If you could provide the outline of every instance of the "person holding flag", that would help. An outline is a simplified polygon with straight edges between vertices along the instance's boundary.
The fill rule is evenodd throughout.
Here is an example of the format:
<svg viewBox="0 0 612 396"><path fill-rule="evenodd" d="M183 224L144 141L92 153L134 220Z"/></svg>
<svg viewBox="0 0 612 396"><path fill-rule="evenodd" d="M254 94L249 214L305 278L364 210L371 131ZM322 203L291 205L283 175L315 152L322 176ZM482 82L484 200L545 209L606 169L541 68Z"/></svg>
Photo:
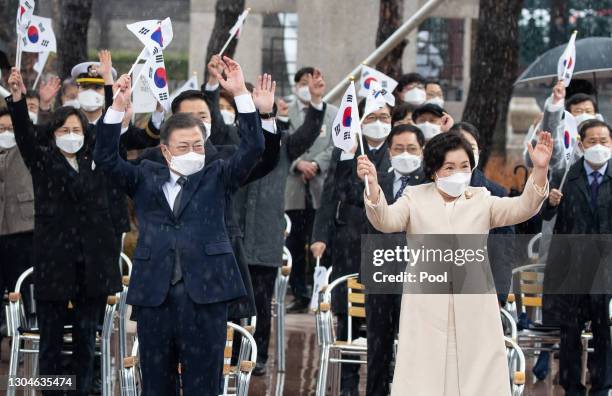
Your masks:
<svg viewBox="0 0 612 396"><path fill-rule="evenodd" d="M333 247L329 254L333 269L330 281L345 275L360 271L360 257L353 253L360 250L362 234L368 233L367 221L364 211L363 196L364 186L356 172L357 133L363 136L363 149L379 172L387 172L391 165L389 152L386 140L391 130L391 107L384 101L377 101L374 91L370 91L369 99L364 99L356 106L355 84L351 84L344 95L332 131L335 147L332 153L330 165L324 185L321 204L315 215L310 249L314 257L322 257L328 246ZM332 312L337 315L339 340L346 340L348 327L347 316L347 294L345 286L340 285L332 296ZM360 366L355 364L342 364L341 387L343 395L358 395L359 373ZM359 329L360 321L354 320L353 329ZM358 339L359 333L355 330L353 337ZM363 120L360 128L360 113Z"/></svg>

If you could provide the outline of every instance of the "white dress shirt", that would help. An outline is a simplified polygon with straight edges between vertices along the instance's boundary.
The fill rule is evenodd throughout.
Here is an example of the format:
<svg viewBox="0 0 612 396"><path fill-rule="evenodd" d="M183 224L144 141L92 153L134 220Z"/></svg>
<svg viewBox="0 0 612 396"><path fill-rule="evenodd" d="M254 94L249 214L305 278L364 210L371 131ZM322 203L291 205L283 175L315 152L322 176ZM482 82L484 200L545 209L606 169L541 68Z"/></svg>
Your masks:
<svg viewBox="0 0 612 396"><path fill-rule="evenodd" d="M165 197L168 203L169 207L173 210L175 200L181 189L181 185L177 183L178 180L181 176L170 170L170 178L167 182L163 184L162 189Z"/></svg>

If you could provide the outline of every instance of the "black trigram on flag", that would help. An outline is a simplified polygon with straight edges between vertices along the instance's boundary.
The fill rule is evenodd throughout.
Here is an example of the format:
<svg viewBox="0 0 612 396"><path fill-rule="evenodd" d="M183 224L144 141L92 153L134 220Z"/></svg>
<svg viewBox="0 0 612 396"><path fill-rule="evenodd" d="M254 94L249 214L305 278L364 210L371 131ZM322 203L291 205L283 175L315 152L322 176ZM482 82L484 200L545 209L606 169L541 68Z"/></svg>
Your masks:
<svg viewBox="0 0 612 396"><path fill-rule="evenodd" d="M336 134L337 137L341 131L341 127L340 124L337 124L334 129L334 131Z"/></svg>
<svg viewBox="0 0 612 396"><path fill-rule="evenodd" d="M159 54L155 56L155 62L158 63L162 63L164 61L163 54Z"/></svg>
<svg viewBox="0 0 612 396"><path fill-rule="evenodd" d="M350 130L348 130L344 132L343 137L344 140L349 140L351 137Z"/></svg>
<svg viewBox="0 0 612 396"><path fill-rule="evenodd" d="M49 45L49 41L47 40L42 40L41 45L45 47L47 47Z"/></svg>
<svg viewBox="0 0 612 396"><path fill-rule="evenodd" d="M46 29L45 29L43 24L41 23L39 23L38 26L39 30L41 33L46 31Z"/></svg>
<svg viewBox="0 0 612 396"><path fill-rule="evenodd" d="M151 30L145 27L144 27L142 28L137 32L140 34L148 34L150 31Z"/></svg>
<svg viewBox="0 0 612 396"><path fill-rule="evenodd" d="M168 99L168 94L165 92L163 92L159 94L159 97L160 101L163 101Z"/></svg>
<svg viewBox="0 0 612 396"><path fill-rule="evenodd" d="M350 93L348 96L347 94L346 101L349 103L351 103L353 99L353 97Z"/></svg>

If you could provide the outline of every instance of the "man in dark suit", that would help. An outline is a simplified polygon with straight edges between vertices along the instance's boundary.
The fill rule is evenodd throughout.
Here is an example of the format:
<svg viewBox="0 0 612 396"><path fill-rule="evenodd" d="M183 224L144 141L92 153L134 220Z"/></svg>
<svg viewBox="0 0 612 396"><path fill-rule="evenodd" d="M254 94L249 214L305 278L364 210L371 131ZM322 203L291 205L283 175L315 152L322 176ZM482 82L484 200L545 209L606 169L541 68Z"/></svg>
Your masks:
<svg viewBox="0 0 612 396"><path fill-rule="evenodd" d="M367 233L368 223L365 215L363 199L364 186L356 172L357 159L355 153L346 153L336 147L332 153L331 161L323 190L321 206L315 214L311 250L314 257L321 257L327 248L331 246L332 280L361 270L360 255L354 253L360 251L362 233ZM389 135L391 127L390 108L386 106L366 116L362 125L366 153L379 172L387 171L390 166L389 153L385 139ZM347 303L347 291L345 283L336 288L332 296L332 311L337 317L337 339L348 340ZM355 364L342 364L342 396L358 395L359 373L360 366ZM359 338L360 320L354 320L352 339ZM359 105L359 113L363 114L365 106L365 99Z"/></svg>
<svg viewBox="0 0 612 396"><path fill-rule="evenodd" d="M589 356L589 365L591 384L590 396L607 396L612 388L612 348L608 314L609 294L589 294L588 286L593 285L598 270L599 258L601 248L594 238L579 237L573 244L562 238L553 238L546 267L544 283L544 318L547 323L561 323L560 368L560 382L568 396L586 396L586 389L581 382L581 355L582 351L581 334L587 321L591 322L594 351ZM612 144L609 125L599 120L587 120L580 125L580 144L585 156L570 167L562 191L553 189L542 211L543 219L548 220L557 215L553 234L612 234L612 165L610 159ZM611 288L610 279L599 275L607 283L604 287L608 292Z"/></svg>
<svg viewBox="0 0 612 396"><path fill-rule="evenodd" d="M401 300L401 295L395 294L375 294L367 293L365 302L366 314L368 355L366 395L371 396L387 396L389 392L389 385L392 374L391 364L393 360L394 348L394 342L398 331ZM421 164L425 139L421 130L412 125L402 124L394 127L387 138L387 144L392 168L387 170L380 169L378 179L388 204L394 203L403 193L408 186L421 184L427 182ZM368 224L368 233L379 233L372 226Z"/></svg>
<svg viewBox="0 0 612 396"><path fill-rule="evenodd" d="M234 95L239 113L242 142L236 154L227 160L219 160L204 168L204 151L205 127L199 119L187 114L176 114L166 121L161 132L162 150L168 166L146 161L137 166L124 161L118 156L119 124L129 100L129 85L122 85L113 107L109 109L99 132L95 153L96 163L116 177L133 200L140 227L140 235L133 259L134 265L127 302L137 310L139 343L144 395L170 395L176 392L178 362L182 368L181 375L184 395L217 395L226 337L227 302L246 294L233 253L226 226L226 213L230 197L247 177L264 149L264 142L255 103L261 112L271 113L274 99L274 86L269 75L263 78L251 97L246 89L240 66L230 58L224 57L225 77L218 76L222 86Z"/></svg>

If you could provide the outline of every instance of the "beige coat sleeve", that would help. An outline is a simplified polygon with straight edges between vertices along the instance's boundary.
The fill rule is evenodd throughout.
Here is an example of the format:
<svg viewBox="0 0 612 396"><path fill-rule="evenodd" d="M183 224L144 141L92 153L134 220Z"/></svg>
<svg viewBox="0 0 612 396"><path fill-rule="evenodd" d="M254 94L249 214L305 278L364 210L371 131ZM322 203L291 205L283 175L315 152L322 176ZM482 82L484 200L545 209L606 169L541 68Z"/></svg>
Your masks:
<svg viewBox="0 0 612 396"><path fill-rule="evenodd" d="M379 201L373 204L367 197L364 190L364 200L367 218L371 223L374 228L381 232L385 233L402 232L406 230L410 216L410 201L409 194L405 194L397 200L394 204L389 206L382 190L379 185Z"/></svg>
<svg viewBox="0 0 612 396"><path fill-rule="evenodd" d="M490 196L491 223L490 227L494 228L513 225L523 222L529 219L539 212L542 204L547 197L549 188L548 183L542 188L538 187L533 181L533 177L529 177L522 194L516 197L500 197Z"/></svg>

